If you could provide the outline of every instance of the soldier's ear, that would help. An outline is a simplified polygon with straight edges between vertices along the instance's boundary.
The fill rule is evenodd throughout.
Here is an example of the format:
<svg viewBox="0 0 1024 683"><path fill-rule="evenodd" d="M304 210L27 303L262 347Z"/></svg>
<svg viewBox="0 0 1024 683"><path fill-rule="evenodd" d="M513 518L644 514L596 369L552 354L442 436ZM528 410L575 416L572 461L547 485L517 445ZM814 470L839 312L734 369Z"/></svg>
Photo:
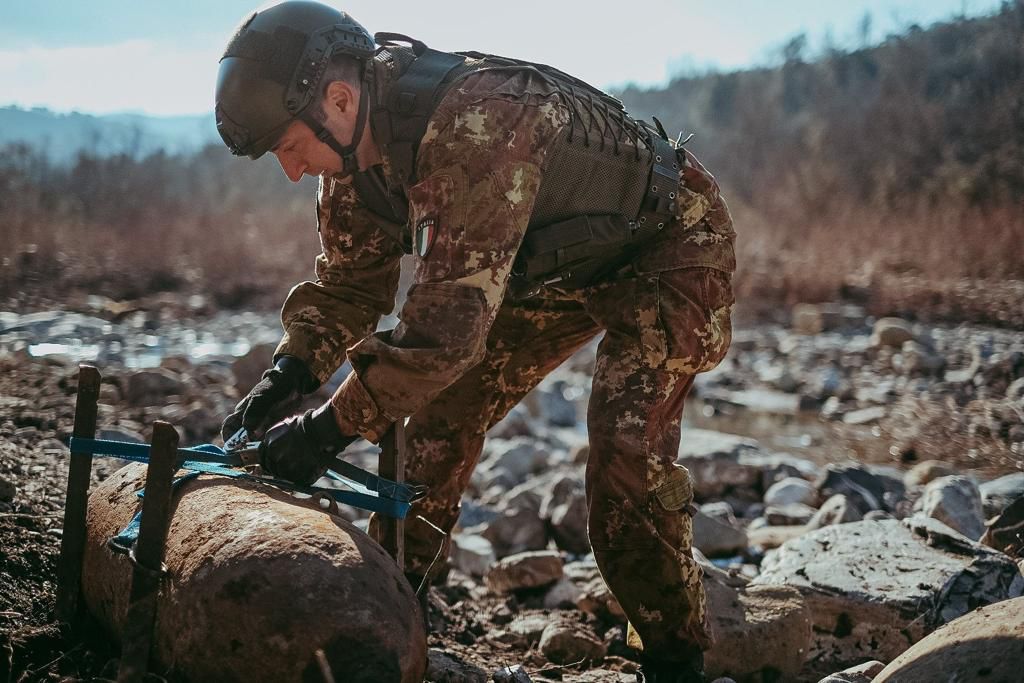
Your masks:
<svg viewBox="0 0 1024 683"><path fill-rule="evenodd" d="M324 105L328 112L332 112L344 115L355 116L358 102L358 94L351 84L340 80L330 82L325 90Z"/></svg>

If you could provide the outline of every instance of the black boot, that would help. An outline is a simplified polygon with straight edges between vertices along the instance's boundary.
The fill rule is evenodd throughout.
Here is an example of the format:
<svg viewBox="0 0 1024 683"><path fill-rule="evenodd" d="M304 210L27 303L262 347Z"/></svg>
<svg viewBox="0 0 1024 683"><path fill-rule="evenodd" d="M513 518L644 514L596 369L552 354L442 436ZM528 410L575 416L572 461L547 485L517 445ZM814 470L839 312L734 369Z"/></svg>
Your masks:
<svg viewBox="0 0 1024 683"><path fill-rule="evenodd" d="M672 661L641 657L641 666L636 675L637 683L705 683L706 679L703 670L703 654L699 654L682 661Z"/></svg>

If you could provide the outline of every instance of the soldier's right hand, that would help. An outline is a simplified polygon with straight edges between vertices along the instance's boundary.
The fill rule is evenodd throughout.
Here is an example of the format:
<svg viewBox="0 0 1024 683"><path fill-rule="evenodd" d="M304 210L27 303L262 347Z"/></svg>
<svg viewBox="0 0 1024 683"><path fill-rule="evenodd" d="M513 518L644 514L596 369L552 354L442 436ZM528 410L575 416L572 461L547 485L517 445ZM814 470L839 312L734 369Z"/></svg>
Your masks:
<svg viewBox="0 0 1024 683"><path fill-rule="evenodd" d="M294 356L282 355L277 360L274 367L264 372L261 381L255 385L248 395L237 404L234 411L224 420L220 431L225 442L243 426L253 440L261 438L265 430L295 409L304 395L316 390L318 384L303 361Z"/></svg>

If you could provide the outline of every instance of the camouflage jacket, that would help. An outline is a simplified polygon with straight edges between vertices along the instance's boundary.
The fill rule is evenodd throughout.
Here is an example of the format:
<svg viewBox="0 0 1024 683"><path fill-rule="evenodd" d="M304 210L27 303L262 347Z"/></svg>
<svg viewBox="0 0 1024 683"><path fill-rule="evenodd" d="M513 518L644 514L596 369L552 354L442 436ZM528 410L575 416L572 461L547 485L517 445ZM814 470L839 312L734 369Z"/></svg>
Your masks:
<svg viewBox="0 0 1024 683"><path fill-rule="evenodd" d="M538 76L526 70L473 73L447 93L431 119L416 158L418 183L408 189L409 225L431 228L420 238L433 240L425 254L417 257L415 277L395 330L373 333L379 318L392 310L398 282L401 247L380 228L379 219L364 206L351 185L340 178L322 178L318 193L318 222L322 251L316 261L316 282L300 283L290 293L281 311L285 334L276 352L303 358L318 379L325 382L349 355L354 370L331 400L346 429L375 442L396 419L411 415L481 359L488 331L503 300L512 264L527 227L544 171L546 154L572 114L559 93ZM680 175L679 224L664 229L640 255L649 269L707 266L732 271L734 267L732 222L714 180L689 153Z"/></svg>

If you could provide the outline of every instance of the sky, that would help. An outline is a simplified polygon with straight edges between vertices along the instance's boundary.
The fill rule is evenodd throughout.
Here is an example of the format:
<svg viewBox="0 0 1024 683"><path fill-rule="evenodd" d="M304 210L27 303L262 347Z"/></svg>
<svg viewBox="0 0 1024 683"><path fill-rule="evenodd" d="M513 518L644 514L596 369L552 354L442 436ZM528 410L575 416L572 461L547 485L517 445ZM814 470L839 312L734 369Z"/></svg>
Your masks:
<svg viewBox="0 0 1024 683"><path fill-rule="evenodd" d="M650 86L664 84L674 75L711 69L730 70L773 62L783 44L800 33L806 33L813 51L828 43L848 47L861 45L863 17L871 15L869 42L876 42L915 23L923 26L962 14L972 16L997 11L1001 0L647 0L640 2L593 0L353 0L334 5L348 12L370 30L406 33L442 50L475 50L551 64L605 89L631 83ZM75 0L5 0L0 3L0 104L99 114L129 112L163 115L203 114L211 110L218 58L237 24L259 4L248 0Z"/></svg>

